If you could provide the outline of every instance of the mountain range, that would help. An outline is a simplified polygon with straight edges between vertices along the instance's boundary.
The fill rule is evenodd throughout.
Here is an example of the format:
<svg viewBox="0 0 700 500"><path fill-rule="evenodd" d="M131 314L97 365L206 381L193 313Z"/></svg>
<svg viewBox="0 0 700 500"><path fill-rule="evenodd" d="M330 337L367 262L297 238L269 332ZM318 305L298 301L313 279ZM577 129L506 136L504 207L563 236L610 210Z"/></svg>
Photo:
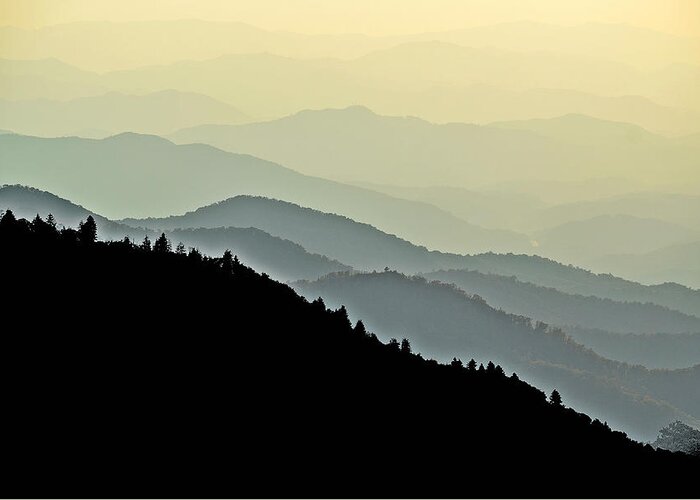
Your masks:
<svg viewBox="0 0 700 500"><path fill-rule="evenodd" d="M169 136L178 143L204 142L230 151L246 153L280 163L303 173L335 178L339 180L393 185L399 177L404 186L442 185L460 187L477 186L527 176L532 179L580 181L592 177L630 177L633 172L638 180L658 180L661 170L669 180L675 175L695 175L698 149L625 123L610 122L579 115L568 115L552 119L483 126L461 123L435 124L417 118L381 116L363 107L354 106L349 108L305 111L274 121L239 125L201 125ZM663 166L659 166L658 157L664 157Z"/></svg>
<svg viewBox="0 0 700 500"><path fill-rule="evenodd" d="M233 250L241 261L281 281L289 281L303 279L316 279L328 273L351 270L352 268L321 255L310 253L296 243L269 234L254 227L233 227L229 226L219 228L175 229L167 230L167 235L174 245L183 244L186 248L195 248L207 255L219 255L228 249ZM0 212L10 208L17 216L32 220L37 215L45 219L51 213L54 217L58 226L75 228L90 214L96 220L98 236L102 239L119 241L126 237L138 243L146 236L153 242L161 234L155 231L115 222L45 191L19 186L2 186L0 190Z"/></svg>
<svg viewBox="0 0 700 500"><path fill-rule="evenodd" d="M430 272L448 269L469 270L495 277L506 277L505 284L514 278L521 282L560 291L568 295L597 297L618 302L651 303L700 318L700 292L673 283L647 286L606 274L595 274L580 268L535 256L490 253L475 255L461 255L431 251L381 231L371 225L357 222L347 217L322 212L287 202L260 197L240 196L225 200L184 215L155 219L125 219L116 223L49 193L17 186L0 187L0 202L25 217L32 218L38 213L45 217L50 212L64 225L75 227L80 219L92 213L100 223L98 231L108 228L103 237L121 239L125 234L133 237L156 236L162 231L208 228L256 228L280 239L290 241L312 253L322 255L358 270L377 271L386 267L410 274ZM323 264L308 279L320 278L327 268ZM207 242L191 240L188 244L197 247ZM270 272L270 266L260 264L263 271ZM578 324L568 318L565 324ZM619 331L630 331L626 326ZM216 254L222 249L216 246ZM620 327L606 327L614 330Z"/></svg>
<svg viewBox="0 0 700 500"><path fill-rule="evenodd" d="M121 495L138 488L150 492L212 496L314 496L346 483L345 492L360 497L368 485L357 481L356 456L361 452L374 493L450 497L464 488L443 478L459 476L467 463L476 476L467 491L502 496L535 495L566 488L584 468L595 473L615 495L686 491L686 487L630 484L619 473L619 462L643 474L693 474L696 459L631 441L625 434L564 405L559 391L547 395L491 362L477 367L476 362L442 364L413 352L409 341L383 343L360 322L352 326L346 309L329 310L321 300L306 301L287 287L239 263L228 254L215 258L169 252L162 239L151 249L124 242L96 242L89 223L78 231L60 231L40 220L31 223L7 213L0 220L0 272L10 292L3 297L3 304L17 319L30 318L31 334L8 335L4 371L18 375L4 393L8 426L16 430L4 441L4 449L17 458L8 465L4 491L40 497L68 493L98 498L107 485ZM455 461L454 448L462 445L459 429L478 428L480 432L463 442L480 451L478 460ZM487 474L510 448L511 480L495 486ZM593 496L601 487L590 481L576 490ZM138 320L103 322L122 310ZM531 480L544 468L554 477L546 483ZM51 299L40 302L28 299L38 288ZM62 407L48 422L45 409ZM299 448L309 452L303 460L293 460ZM46 450L41 460L31 460L37 448ZM241 462L224 474L227 459ZM530 459L534 448L544 455L537 462ZM309 469L319 476L314 482L305 480ZM121 467L127 461L135 472L125 474ZM37 308L50 308L53 314L39 314ZM76 468L85 477L74 483ZM397 481L405 473L416 479ZM160 481L176 474L177 482ZM37 473L47 481L31 481ZM265 481L271 473L278 481ZM21 464L34 463L30 471Z"/></svg>
<svg viewBox="0 0 700 500"><path fill-rule="evenodd" d="M0 100L0 126L7 126L17 133L52 137L72 135L84 137L101 138L123 132L147 133L164 135L185 127L208 123L235 123L245 121L250 118L233 107L206 96L169 90L142 95L128 95L116 92L95 96L78 98L66 101L56 101L44 99L28 100Z"/></svg>
<svg viewBox="0 0 700 500"><path fill-rule="evenodd" d="M575 397L611 406L610 414L621 425L648 437L662 418L681 417L688 420L695 410L676 401L667 378L685 388L685 376L692 378L694 368L666 373L637 367L631 370L604 360L566 337L564 332L533 324L529 318L553 320L553 324L573 325L576 340L588 346L585 328L601 327L619 332L693 332L700 327L700 319L651 304L617 302L569 294L504 277L464 271L452 271L433 274L428 277L451 282L470 293L479 292L487 299L472 297L454 286L430 284L420 278L409 279L394 272L344 277L343 271L352 270L337 258L339 251L351 256L356 249L364 249L364 258L379 260L381 256L402 255L401 251L372 255L372 249L384 244L386 249L399 248L414 261L406 260L406 265L424 264L433 258L433 265L460 263L467 269L477 263L494 265L500 274L506 274L517 266L540 278L551 279L557 276L571 285L628 297L632 291L645 298L672 301L674 306L698 302L697 294L681 287L646 287L610 277L599 276L539 258L502 255L460 256L431 252L349 219L263 198L238 197L180 217L122 221L116 225L126 233L144 232L154 238L163 230L174 243L182 240L212 256L229 248L246 263L254 263L276 277L287 279L304 278L313 280L327 273L337 273L317 281L296 283L302 290L352 307L358 316L372 324L380 316L390 323L398 303L426 317L410 328L401 322L414 345L427 355L446 356L448 352L458 352L463 341L472 346L471 352L495 358L511 366L522 366L529 379L544 385L562 377L569 380L567 387ZM50 210L60 218L64 213L85 215L86 211L54 196L25 188L11 186L0 189L0 203L28 214ZM621 416L637 407L625 390L630 390L642 398L650 390L655 401L651 413L643 409L644 418L625 420ZM359 297L334 289L335 284L366 280L368 284ZM691 350L698 336L694 335L671 341L660 350L656 362L683 342ZM615 352L615 345L631 339L618 334L607 342L594 334L594 340L604 353ZM533 341L527 349L521 343L528 328L550 340ZM509 347L505 348L500 340L493 344L487 331L499 331ZM437 338L425 333L426 321L435 321ZM382 322L375 330L384 336L397 333ZM496 311L492 306L508 308L519 315L515 316ZM385 290L384 280L373 276L389 276L391 290ZM591 389L581 381L588 377L597 380ZM624 360L645 361L643 355L627 356ZM585 369L589 375L572 375L569 371ZM516 339L506 340L512 328L518 333ZM553 366L566 366L564 377ZM380 315L373 307L384 308L386 315ZM611 392L604 388L611 384L617 388ZM581 310L594 318L586 321ZM408 314L401 321L411 321L412 315ZM531 353L532 358L523 358L521 353ZM387 292L392 298L378 299ZM594 412L603 411L594 405Z"/></svg>
<svg viewBox="0 0 700 500"><path fill-rule="evenodd" d="M673 136L697 133L700 110L694 91L700 77L700 69L695 66L672 66L648 72L606 61L550 52L526 52L479 47L466 47L434 41L424 41L391 46L355 59L291 58L279 52L222 53L213 58L194 60L185 58L166 64L139 66L103 73L86 71L54 59L0 59L0 98L12 100L43 99L62 100L101 95L110 92L139 95L167 90L206 95L236 108L246 115L260 119L275 119L306 109L337 108L360 104L387 115L412 115L435 122L472 122L481 123L538 118L552 118L570 113L584 114L601 119L633 123L655 132ZM552 72L552 66L570 69ZM421 60L427 67L412 63Z"/></svg>
<svg viewBox="0 0 700 500"><path fill-rule="evenodd" d="M276 164L246 155L229 153L204 145L176 145L160 137L132 134L122 134L101 140L74 138L41 138L12 135L0 135L0 162L7 166L0 173L0 183L31 185L88 206L109 218L155 216L181 213L238 194L258 195L286 200L319 210L342 214L420 244L447 251L476 252L488 250L505 251L523 251L531 246L527 237L508 231L486 229L466 222L431 205L394 198L373 191L300 174Z"/></svg>
<svg viewBox="0 0 700 500"><path fill-rule="evenodd" d="M650 439L661 424L678 413L684 419L696 419L700 412L696 395L700 365L680 370L649 370L604 359L569 338L560 330L550 328L544 323L532 324L530 319L495 310L481 298L469 295L455 287L405 276L395 272L331 275L315 282L294 283L294 288L308 298L321 296L331 306L345 305L353 319L359 318L382 339L402 336L408 338L419 353L442 360L476 355L480 358L491 358L505 366L514 367L528 380L541 387L561 386L574 404L641 439Z"/></svg>

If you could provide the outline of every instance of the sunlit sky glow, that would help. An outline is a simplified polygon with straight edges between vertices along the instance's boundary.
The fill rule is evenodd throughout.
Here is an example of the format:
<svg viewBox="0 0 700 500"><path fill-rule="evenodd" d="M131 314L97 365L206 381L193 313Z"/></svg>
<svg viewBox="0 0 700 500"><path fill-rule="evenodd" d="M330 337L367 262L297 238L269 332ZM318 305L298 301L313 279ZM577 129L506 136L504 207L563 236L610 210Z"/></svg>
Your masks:
<svg viewBox="0 0 700 500"><path fill-rule="evenodd" d="M70 22L96 20L119 21L190 19L246 22L263 28L308 33L362 33L382 35L455 29L495 23L527 20L566 25L590 22L625 23L686 36L700 36L700 1L694 0L396 0L259 0L251 1L223 0L0 0L0 24L28 28Z"/></svg>

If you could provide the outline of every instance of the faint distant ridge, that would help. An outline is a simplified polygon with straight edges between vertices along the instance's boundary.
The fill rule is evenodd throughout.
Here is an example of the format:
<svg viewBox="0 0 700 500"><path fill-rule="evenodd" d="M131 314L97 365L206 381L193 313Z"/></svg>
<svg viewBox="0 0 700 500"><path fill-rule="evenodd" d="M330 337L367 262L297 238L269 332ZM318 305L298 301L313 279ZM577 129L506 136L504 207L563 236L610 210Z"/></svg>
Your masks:
<svg viewBox="0 0 700 500"><path fill-rule="evenodd" d="M122 134L102 140L93 140L77 138L37 138L15 135L0 135L0 161L3 165L0 182L16 184L29 184L75 200L111 218L171 214L205 205L240 194L256 195L285 200L328 212L339 213L423 245L452 251L475 252L491 249L502 251L525 251L531 244L526 236L512 231L488 229L472 224L430 204L406 200L321 178L304 175L278 164L246 154L230 153L205 144L176 145L161 137L131 134ZM39 186L33 181L38 178L44 180ZM86 185L92 186L89 191L82 188Z"/></svg>
<svg viewBox="0 0 700 500"><path fill-rule="evenodd" d="M542 180L581 181L585 177L628 177L631 170L639 173L639 181L655 180L663 173L656 158L664 157L664 172L696 180L695 163L697 152L692 144L649 132L636 125L575 114L544 119L500 122L483 125L462 122L436 123L412 116L392 116L378 113L367 107L358 105L340 108L308 109L275 120L235 125L201 125L175 132L168 137L180 144L205 143L233 152L243 152L283 164L305 174L333 178L341 181L390 185L421 186L445 185L465 188L521 179L526 171L529 178Z"/></svg>
<svg viewBox="0 0 700 500"><path fill-rule="evenodd" d="M158 134L169 134L181 128L206 123L238 123L250 121L250 117L233 106L204 95L173 90L162 90L155 92L139 95L113 91L100 95L82 97L64 101L42 99L20 100L0 100L0 126L7 125L19 133L43 136L56 136L79 135L91 137L102 137L125 131Z"/></svg>
<svg viewBox="0 0 700 500"><path fill-rule="evenodd" d="M620 333L650 334L655 333L700 333L700 317L683 314L666 307L648 303L615 301L598 297L564 293L552 287L544 287L520 281L516 278L465 270L450 270L422 274L426 279L450 283L469 293L479 295L494 307L525 316L564 328L569 325L594 329L599 329Z"/></svg>
<svg viewBox="0 0 700 500"><path fill-rule="evenodd" d="M580 220L575 219L547 229L535 232L533 237L538 243L538 254L550 256L558 260L586 265L600 256L622 254L643 254L669 246L700 241L700 231L674 222L623 214L606 214Z"/></svg>
<svg viewBox="0 0 700 500"><path fill-rule="evenodd" d="M615 143L645 143L656 144L665 142L662 137L652 133L641 126L625 122L598 119L579 113L568 113L558 117L543 119L516 120L492 122L488 126L510 129L526 130L561 140L574 143L596 144Z"/></svg>
<svg viewBox="0 0 700 500"><path fill-rule="evenodd" d="M313 35L267 30L241 22L223 22L183 19L166 21L115 22L96 21L68 23L32 30L3 26L0 34L13 37L17 42L0 52L11 58L39 58L51 55L100 70L163 62L163 58L204 58L215 57L226 51L249 52L274 52L295 57L356 57L374 50L412 41L436 40L470 46L487 46L526 51L551 50L554 46L560 51L592 57L602 57L644 66L658 66L672 62L700 64L697 49L700 45L699 40L620 23L588 23L566 26L530 21L507 22L454 30L379 37L357 34ZM110 48L114 60L107 62L89 53L85 58L69 49L84 42L91 38L94 44ZM125 55L150 44L154 53L136 53L139 58L131 61ZM161 34L155 40L149 33Z"/></svg>

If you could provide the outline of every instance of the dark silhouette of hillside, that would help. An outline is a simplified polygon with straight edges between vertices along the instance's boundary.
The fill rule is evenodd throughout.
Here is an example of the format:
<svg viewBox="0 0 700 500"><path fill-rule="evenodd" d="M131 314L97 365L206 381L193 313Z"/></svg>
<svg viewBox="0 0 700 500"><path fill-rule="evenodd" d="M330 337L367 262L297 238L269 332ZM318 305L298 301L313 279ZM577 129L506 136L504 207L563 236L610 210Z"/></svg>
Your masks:
<svg viewBox="0 0 700 500"><path fill-rule="evenodd" d="M561 330L540 322L494 309L482 297L470 295L452 285L435 282L390 271L381 273L330 275L315 282L300 282L293 286L307 297L320 296L335 307L344 304L355 319L360 318L384 340L399 333L410 340L416 351L446 362L454 356L492 359L517 372L525 379L548 390L556 387L577 407L598 417L640 439L653 439L658 429L672 420L679 419L695 424L700 420L699 391L700 365L680 370L651 370L605 359L574 341Z"/></svg>
<svg viewBox="0 0 700 500"><path fill-rule="evenodd" d="M4 285L3 310L18 322L5 331L3 354L4 453L14 459L4 468L3 493L9 496L142 496L543 496L684 496L692 481L630 481L627 470L644 477L686 477L699 463L688 455L652 450L569 408L564 390L562 404L493 365L476 369L476 362L440 364L412 353L409 341L381 343L359 322L353 327L344 308L329 311L321 300L307 302L288 287L253 271L228 252L218 259L170 251L165 236L150 244L95 241L94 222L89 219L77 230L58 230L43 220L17 220L10 210L0 219L0 263ZM494 467L508 480L492 482Z"/></svg>
<svg viewBox="0 0 700 500"><path fill-rule="evenodd" d="M129 234L133 238L142 238L147 234L153 234L149 231L137 230L129 226L112 221L81 206L59 197L49 192L26 186L16 185L0 186L0 210L11 208L16 217L24 218L31 220L38 214L43 218L47 217L49 213L53 215L59 228L63 226L77 228L79 223L90 215L98 222L98 237L105 240L114 239L120 239Z"/></svg>
<svg viewBox="0 0 700 500"><path fill-rule="evenodd" d="M536 256L488 253L475 255L461 255L432 251L382 231L368 224L359 223L348 217L322 212L283 201L260 197L236 196L179 216L143 219L126 219L121 222L129 225L157 230L170 230L175 228L224 227L230 226L255 227L276 236L296 242L309 251L327 256L359 270L371 271L389 268L410 274L450 269L464 269L502 276L515 277L521 281L555 289L571 294L600 297L623 302L649 302L691 315L700 316L700 292L675 284L646 286L606 274L595 274L580 268Z"/></svg>
<svg viewBox="0 0 700 500"><path fill-rule="evenodd" d="M321 255L307 252L303 247L291 241L279 238L253 227L222 227L218 228L179 229L167 232L167 237L176 242L184 242L186 247L194 247L208 255L220 255L227 249L231 249L245 262L256 269L266 272L276 279L283 281L291 281L301 279L317 278L330 273L352 270L351 267Z"/></svg>
<svg viewBox="0 0 700 500"><path fill-rule="evenodd" d="M594 327L589 321L597 322L597 327L606 330L629 332L688 331L687 320L669 311L638 304L620 304L577 298L574 309L563 310L565 296L530 285L536 283L572 294L608 298L620 302L648 302L696 316L700 315L700 293L674 284L645 286L608 275L597 275L581 269L533 256L492 254L467 256L431 251L343 216L328 214L286 202L259 197L237 196L183 215L157 219L126 219L119 224L44 191L20 186L0 186L0 207L11 207L17 214L27 218L52 213L60 224L73 227L90 213L97 219L100 239L143 238L147 233L152 240L162 232L182 228L189 229L169 238L210 254L219 254L230 247L260 270L282 280L315 279L332 272L348 270L348 265L360 270L380 270L387 266L409 274L447 269L472 269L488 273L490 278L504 287L497 296L490 295L480 288L467 290L483 296L492 305L550 323ZM607 315L588 318L575 310L586 304L610 305ZM523 290L535 291L529 304L542 302L533 312L521 302ZM439 279L455 283L462 271L444 271ZM516 276L527 283L518 284L498 276ZM654 311L652 322L640 321L636 314L641 311L648 319ZM270 238L248 228L256 228L279 238ZM512 300L502 303L503 296L518 298L517 303ZM217 231L205 231L200 228L211 228ZM454 274L454 279L445 277Z"/></svg>
<svg viewBox="0 0 700 500"><path fill-rule="evenodd" d="M621 333L677 333L700 332L700 318L683 314L658 305L635 302L626 303L597 297L563 293L553 288L543 287L520 281L513 277L507 277L464 270L451 270L423 274L426 279L450 283L471 294L479 295L494 307L562 327L569 325Z"/></svg>
<svg viewBox="0 0 700 500"><path fill-rule="evenodd" d="M251 226L208 229L199 228L168 231L168 236L175 244L182 243L188 248L193 247L208 255L221 255L225 249L232 249L243 259L260 271L268 273L276 279L284 281L303 279L315 279L329 273L350 270L350 267L321 255L311 254L298 244L270 235ZM0 186L0 209L11 208L16 216L32 219L38 214L45 219L51 212L59 226L77 228L80 221L90 215L98 222L98 237L103 240L115 239L120 240L127 236L134 240L140 240L147 235L154 241L161 233L153 230L134 227L111 221L82 207L47 192L22 186Z"/></svg>

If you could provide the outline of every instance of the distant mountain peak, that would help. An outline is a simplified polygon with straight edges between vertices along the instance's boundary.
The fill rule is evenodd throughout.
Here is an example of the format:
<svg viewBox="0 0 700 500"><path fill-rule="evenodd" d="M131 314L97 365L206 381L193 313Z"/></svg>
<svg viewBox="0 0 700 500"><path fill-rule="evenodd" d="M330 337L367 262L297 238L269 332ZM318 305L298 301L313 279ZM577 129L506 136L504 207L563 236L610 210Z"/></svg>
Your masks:
<svg viewBox="0 0 700 500"><path fill-rule="evenodd" d="M124 132L101 139L104 142L133 142L157 144L165 144L174 146L174 144L169 140L159 136L150 134L143 134L132 132Z"/></svg>

